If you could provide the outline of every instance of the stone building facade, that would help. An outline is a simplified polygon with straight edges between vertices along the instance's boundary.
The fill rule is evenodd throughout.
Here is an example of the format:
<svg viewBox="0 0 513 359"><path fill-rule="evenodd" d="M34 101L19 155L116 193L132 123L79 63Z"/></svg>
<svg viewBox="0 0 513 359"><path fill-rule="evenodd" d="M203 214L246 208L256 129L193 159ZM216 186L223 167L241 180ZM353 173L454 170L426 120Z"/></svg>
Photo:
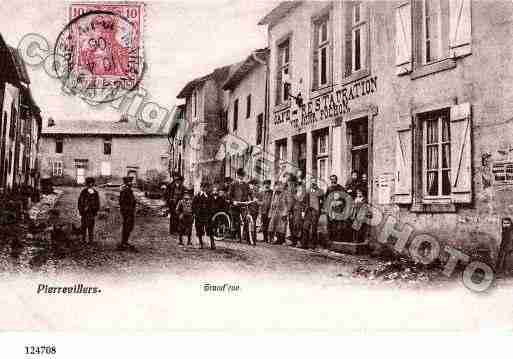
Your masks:
<svg viewBox="0 0 513 359"><path fill-rule="evenodd" d="M215 159L221 143L221 138L227 133L222 121L225 98L222 86L229 75L231 66L226 66L217 69L205 76L190 81L179 93L177 98L185 100L185 120L187 128L184 139L184 165L183 172L186 186L199 190L202 179L213 181L222 179L222 161Z"/></svg>
<svg viewBox="0 0 513 359"><path fill-rule="evenodd" d="M238 168L244 168L250 178L264 179L270 175L263 164L266 157L265 149L267 130L267 108L268 104L267 91L267 67L268 49L260 49L254 51L244 60L235 66L223 86L225 93L225 106L223 112L224 128L227 134L223 137L216 158L223 161L223 176L235 177L235 173Z"/></svg>
<svg viewBox="0 0 513 359"><path fill-rule="evenodd" d="M6 44L0 33L0 192L8 193L14 190L20 189L26 194L28 189L37 190L39 186L39 176L38 153L39 138L41 131L42 121L39 108L33 99L30 87L30 80L24 63L17 49Z"/></svg>
<svg viewBox="0 0 513 359"><path fill-rule="evenodd" d="M366 2L283 2L258 23L268 26L270 111L269 118L269 150L275 157L273 177L278 179L280 172L300 167L310 176L325 182L330 174L337 174L342 185L354 170L368 175L368 198L370 203L381 211L381 220L391 214L406 225L397 227L396 237L407 236L414 232L428 232L442 241L460 248L484 246L494 252L501 237L501 219L513 216L513 159L512 132L513 88L512 3L507 1L437 0L405 0Z"/></svg>
<svg viewBox="0 0 513 359"><path fill-rule="evenodd" d="M103 121L69 120L51 124L43 129L41 141L41 170L43 178L52 178L54 184L83 184L86 177L95 177L99 181L121 183L121 178L128 175L138 179L145 179L148 171L157 171L164 177L169 178L169 143L166 134L147 133L137 128L136 123L125 121L117 122Z"/></svg>

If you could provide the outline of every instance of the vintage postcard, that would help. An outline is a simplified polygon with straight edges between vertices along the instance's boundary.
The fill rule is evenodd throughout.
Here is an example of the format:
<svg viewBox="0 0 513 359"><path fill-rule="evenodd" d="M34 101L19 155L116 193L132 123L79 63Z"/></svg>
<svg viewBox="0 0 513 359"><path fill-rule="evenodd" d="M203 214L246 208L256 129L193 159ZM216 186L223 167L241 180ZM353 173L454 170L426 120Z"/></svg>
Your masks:
<svg viewBox="0 0 513 359"><path fill-rule="evenodd" d="M77 1L23 0L0 3L0 216L0 330L5 331L142 333L187 331L192 332L271 333L320 332L327 333L436 331L451 332L511 331L513 327L513 117L513 2L502 0L294 1ZM51 345L40 347L27 343L25 355L55 355Z"/></svg>

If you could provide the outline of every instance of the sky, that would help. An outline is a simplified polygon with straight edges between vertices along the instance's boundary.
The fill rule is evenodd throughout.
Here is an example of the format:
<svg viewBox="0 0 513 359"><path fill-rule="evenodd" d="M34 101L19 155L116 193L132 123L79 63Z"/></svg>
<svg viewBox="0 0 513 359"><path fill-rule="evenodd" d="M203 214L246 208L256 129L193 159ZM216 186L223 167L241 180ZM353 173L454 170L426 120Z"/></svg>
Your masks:
<svg viewBox="0 0 513 359"><path fill-rule="evenodd" d="M141 84L148 91L147 101L154 102L170 110L181 101L175 97L186 83L195 78L208 74L215 68L243 60L253 49L267 47L267 27L257 25L258 21L277 5L277 1L265 0L256 1L246 0L191 0L187 1L146 1L143 43L147 69ZM23 0L11 1L1 0L0 5L0 32L9 45L17 47L20 41L26 34L36 33L46 38L52 47L59 33L68 22L67 12L70 2L55 0ZM41 66L32 67L28 65L28 70L34 99L41 109L44 121L50 116L56 121L85 119L92 120L119 120L120 112L108 106L92 107L80 99L62 92L59 80L51 78Z"/></svg>

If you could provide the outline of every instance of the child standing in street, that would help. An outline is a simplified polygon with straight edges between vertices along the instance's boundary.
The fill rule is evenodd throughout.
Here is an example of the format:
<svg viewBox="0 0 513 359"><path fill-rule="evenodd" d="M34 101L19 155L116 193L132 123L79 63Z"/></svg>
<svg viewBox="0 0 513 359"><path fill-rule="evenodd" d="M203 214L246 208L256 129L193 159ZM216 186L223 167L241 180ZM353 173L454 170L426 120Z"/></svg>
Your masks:
<svg viewBox="0 0 513 359"><path fill-rule="evenodd" d="M194 217L196 233L198 237L199 243L201 250L203 247L203 237L206 233L210 238L210 248L215 250L215 244L213 236L210 229L210 220L212 215L211 204L211 198L207 192L208 190L208 183L202 182L200 186L200 190L198 194L194 196L192 205L192 209Z"/></svg>
<svg viewBox="0 0 513 359"><path fill-rule="evenodd" d="M185 191L182 199L178 203L176 209L176 213L178 218L179 240L179 245L183 245L182 236L187 236L187 245L191 245L191 239L193 220L192 202L191 191Z"/></svg>

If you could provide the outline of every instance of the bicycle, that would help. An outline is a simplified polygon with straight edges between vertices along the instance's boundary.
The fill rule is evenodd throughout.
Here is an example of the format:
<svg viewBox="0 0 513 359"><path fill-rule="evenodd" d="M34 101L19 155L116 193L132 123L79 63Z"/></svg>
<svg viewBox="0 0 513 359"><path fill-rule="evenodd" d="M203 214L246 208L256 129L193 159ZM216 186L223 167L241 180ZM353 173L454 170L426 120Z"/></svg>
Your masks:
<svg viewBox="0 0 513 359"><path fill-rule="evenodd" d="M233 206L240 207L241 211L240 212L240 223L242 223L243 227L242 229L241 240L245 240L255 247L256 243L256 239L251 235L254 233L255 225L254 221L250 213L249 209L249 205L258 202L255 200L248 201L235 201Z"/></svg>

